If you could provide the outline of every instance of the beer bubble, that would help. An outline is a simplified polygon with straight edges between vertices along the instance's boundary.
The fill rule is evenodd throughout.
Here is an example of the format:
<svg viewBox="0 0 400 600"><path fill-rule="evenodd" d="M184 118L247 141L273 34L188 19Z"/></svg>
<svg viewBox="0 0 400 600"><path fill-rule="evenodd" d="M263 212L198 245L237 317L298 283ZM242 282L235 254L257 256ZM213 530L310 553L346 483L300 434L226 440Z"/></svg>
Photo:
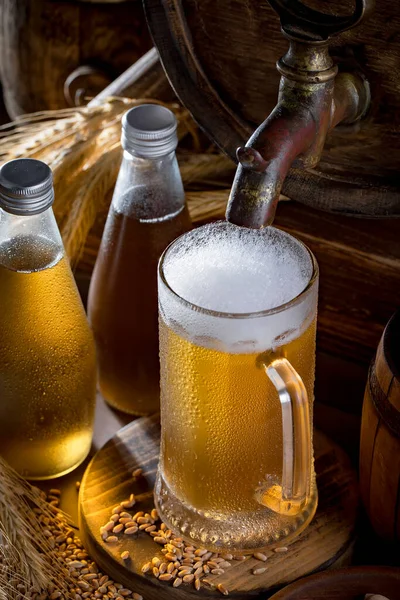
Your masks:
<svg viewBox="0 0 400 600"><path fill-rule="evenodd" d="M299 335L301 326L307 327L309 323L303 320L308 311L307 301L283 310L279 309L298 296L307 286L313 274L313 263L309 252L300 242L281 230L271 227L260 230L245 229L225 222L218 222L201 227L181 237L167 250L162 266L162 274L170 289L159 284L159 293L161 313L169 326L182 336L200 346L238 353L256 352L287 341Z"/></svg>

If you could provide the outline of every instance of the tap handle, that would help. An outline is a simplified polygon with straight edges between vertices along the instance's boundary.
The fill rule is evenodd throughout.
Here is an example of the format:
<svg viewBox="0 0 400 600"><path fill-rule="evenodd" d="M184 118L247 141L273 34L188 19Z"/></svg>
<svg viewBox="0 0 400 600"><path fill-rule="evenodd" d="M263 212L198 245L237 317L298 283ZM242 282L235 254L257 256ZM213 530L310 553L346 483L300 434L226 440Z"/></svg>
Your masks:
<svg viewBox="0 0 400 600"><path fill-rule="evenodd" d="M268 0L269 4L278 14L280 18L283 31L289 35L306 41L315 42L328 40L331 36L340 33L356 26L365 18L371 14L375 7L375 0L355 0L355 7L352 15L339 16L331 15L310 8L305 5L299 0Z"/></svg>

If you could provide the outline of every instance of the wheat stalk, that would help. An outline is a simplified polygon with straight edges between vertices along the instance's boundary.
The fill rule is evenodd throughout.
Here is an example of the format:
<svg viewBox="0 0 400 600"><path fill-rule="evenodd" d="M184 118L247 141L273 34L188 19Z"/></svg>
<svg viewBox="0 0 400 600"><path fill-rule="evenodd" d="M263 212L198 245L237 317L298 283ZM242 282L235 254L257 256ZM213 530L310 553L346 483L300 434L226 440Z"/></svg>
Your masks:
<svg viewBox="0 0 400 600"><path fill-rule="evenodd" d="M150 98L131 99L121 98L108 98L102 104L73 109L40 112L17 119L14 123L0 127L1 150L0 159L5 161L20 157L36 158L44 161L53 169L55 196L54 212L72 265L76 264L83 250L87 236L104 201L115 184L122 151L120 147L121 121L122 116L129 108L147 102L165 104L159 100ZM177 104L168 104L175 113L178 121L178 138L182 139L189 131L195 147L199 146L197 129L188 113Z"/></svg>
<svg viewBox="0 0 400 600"><path fill-rule="evenodd" d="M37 513L41 515L42 519L52 521L56 516L40 491L26 482L12 470L5 460L0 457L0 599L3 595L8 600L22 598L24 594L20 592L18 586L23 589L39 591L47 589L52 581L59 581L59 586L63 587L62 564L51 546L38 520Z"/></svg>

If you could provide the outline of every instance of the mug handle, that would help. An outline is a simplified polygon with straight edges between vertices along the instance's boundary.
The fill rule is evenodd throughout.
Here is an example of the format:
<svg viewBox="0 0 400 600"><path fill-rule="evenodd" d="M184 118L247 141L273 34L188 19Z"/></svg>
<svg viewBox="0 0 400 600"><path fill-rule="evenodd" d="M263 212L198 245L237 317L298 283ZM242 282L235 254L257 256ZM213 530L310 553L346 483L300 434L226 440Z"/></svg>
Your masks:
<svg viewBox="0 0 400 600"><path fill-rule="evenodd" d="M295 515L303 509L309 499L311 491L311 453L310 410L307 391L300 376L291 364L286 358L278 358L269 363L263 365L267 375L277 391L281 405L282 415L283 460L282 469L282 480L280 486L274 485L263 495L263 503L280 514Z"/></svg>

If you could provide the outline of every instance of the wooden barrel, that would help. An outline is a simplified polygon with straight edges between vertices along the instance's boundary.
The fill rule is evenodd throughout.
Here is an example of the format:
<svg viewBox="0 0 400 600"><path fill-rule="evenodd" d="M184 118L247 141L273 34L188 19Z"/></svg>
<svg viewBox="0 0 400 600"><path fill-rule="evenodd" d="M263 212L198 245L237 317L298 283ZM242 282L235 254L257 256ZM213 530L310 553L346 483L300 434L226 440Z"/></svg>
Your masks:
<svg viewBox="0 0 400 600"><path fill-rule="evenodd" d="M279 79L276 62L288 50L288 40L282 35L280 20L268 1L252 0L241 1L223 0L144 0L149 27L170 81L180 99L207 133L233 158L238 147L243 145L254 130L267 116L277 103ZM400 84L399 72L400 56L400 14L398 1L380 0L373 15L357 27L330 39L330 54L343 70L360 70L369 82L372 100L370 110L360 122L354 125L340 125L329 133L320 162L314 169L292 168L283 185L283 192L292 199L323 210L361 216L400 215L400 179L398 173L400 154ZM322 12L340 15L353 13L355 3L350 0L327 2L323 0L302 0L304 4ZM292 7L301 3L279 2Z"/></svg>
<svg viewBox="0 0 400 600"><path fill-rule="evenodd" d="M400 310L398 310L387 324L379 344L375 360L370 369L364 400L362 419L360 459L360 478L362 498L373 527L378 535L389 540L400 541Z"/></svg>
<svg viewBox="0 0 400 600"><path fill-rule="evenodd" d="M0 75L7 109L12 119L19 114L41 110L63 108L74 102L81 103L84 95L93 97L148 50L151 44L140 0L117 2L110 0L99 2L48 0L0 0Z"/></svg>

